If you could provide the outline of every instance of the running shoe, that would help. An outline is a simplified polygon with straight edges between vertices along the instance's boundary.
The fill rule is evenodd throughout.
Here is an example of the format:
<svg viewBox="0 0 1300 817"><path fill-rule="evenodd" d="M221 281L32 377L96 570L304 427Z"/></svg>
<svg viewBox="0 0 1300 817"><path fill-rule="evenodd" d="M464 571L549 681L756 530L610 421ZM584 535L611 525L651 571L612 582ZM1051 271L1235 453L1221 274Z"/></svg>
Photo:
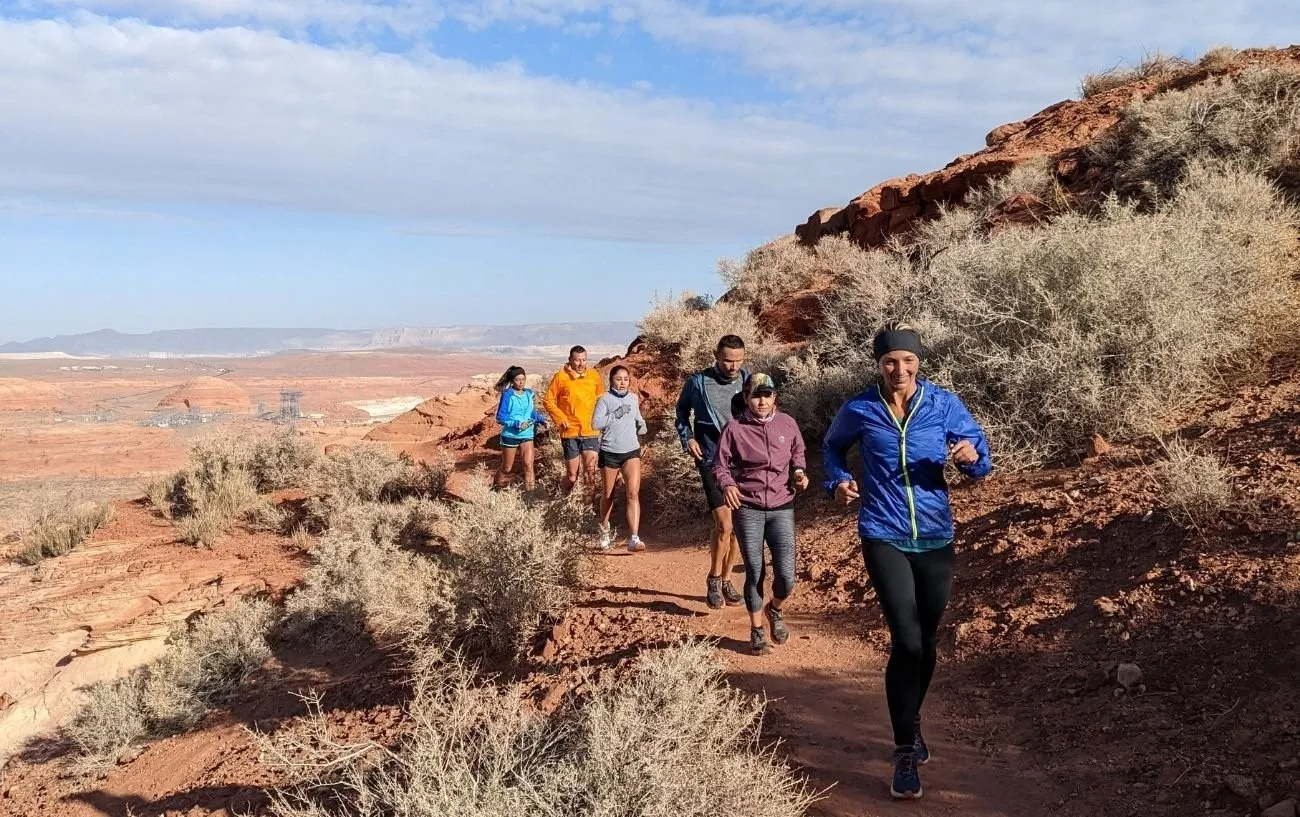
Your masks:
<svg viewBox="0 0 1300 817"><path fill-rule="evenodd" d="M788 629L784 621L781 610L774 608L769 604L766 608L766 615L769 621L773 642L778 645L784 644L788 638Z"/></svg>
<svg viewBox="0 0 1300 817"><path fill-rule="evenodd" d="M633 553L640 552L645 550L645 545L638 535L631 535L627 543L627 549L629 553Z"/></svg>
<svg viewBox="0 0 1300 817"><path fill-rule="evenodd" d="M750 644L752 653L756 655L765 655L771 652L771 650L762 627L751 627Z"/></svg>
<svg viewBox="0 0 1300 817"><path fill-rule="evenodd" d="M894 758L894 770L890 793L894 799L920 799L922 795L922 788L919 776L916 753L913 747L904 747L895 749Z"/></svg>
<svg viewBox="0 0 1300 817"><path fill-rule="evenodd" d="M914 742L914 749L918 765L926 765L930 760L930 753L923 737L921 729L921 721L919 716L915 719L914 730L915 735Z"/></svg>
<svg viewBox="0 0 1300 817"><path fill-rule="evenodd" d="M734 587L730 579L725 579L722 583L722 593L726 603L733 606L743 603L743 597Z"/></svg>
<svg viewBox="0 0 1300 817"><path fill-rule="evenodd" d="M607 550L611 547L614 540L615 533L611 526L601 526L600 532L599 546L601 550Z"/></svg>
<svg viewBox="0 0 1300 817"><path fill-rule="evenodd" d="M724 599L722 586L723 582L721 578L710 575L707 580L707 593L706 598L708 606L713 609L719 609L724 607Z"/></svg>

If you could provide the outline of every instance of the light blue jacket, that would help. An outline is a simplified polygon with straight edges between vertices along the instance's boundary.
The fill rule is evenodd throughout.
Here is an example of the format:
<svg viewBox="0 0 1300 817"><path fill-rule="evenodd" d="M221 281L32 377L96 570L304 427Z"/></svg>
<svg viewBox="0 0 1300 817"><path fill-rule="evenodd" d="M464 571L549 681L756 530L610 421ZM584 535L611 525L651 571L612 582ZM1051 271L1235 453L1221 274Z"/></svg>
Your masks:
<svg viewBox="0 0 1300 817"><path fill-rule="evenodd" d="M502 437L514 441L528 441L534 439L536 425L547 423L546 416L536 409L534 392L529 388L519 392L512 387L507 387L501 397L495 419L502 427ZM532 423L525 427L525 423Z"/></svg>
<svg viewBox="0 0 1300 817"><path fill-rule="evenodd" d="M919 380L917 392L909 402L904 420L894 417L877 386L850 399L841 407L823 442L824 489L833 495L836 485L853 479L845 455L857 443L863 460L863 476L858 481L861 504L858 530L862 537L892 541L949 540L955 535L944 471L950 446L963 439L971 442L980 458L974 464L957 466L967 476L978 479L988 475L993 467L986 435L957 396L927 381Z"/></svg>

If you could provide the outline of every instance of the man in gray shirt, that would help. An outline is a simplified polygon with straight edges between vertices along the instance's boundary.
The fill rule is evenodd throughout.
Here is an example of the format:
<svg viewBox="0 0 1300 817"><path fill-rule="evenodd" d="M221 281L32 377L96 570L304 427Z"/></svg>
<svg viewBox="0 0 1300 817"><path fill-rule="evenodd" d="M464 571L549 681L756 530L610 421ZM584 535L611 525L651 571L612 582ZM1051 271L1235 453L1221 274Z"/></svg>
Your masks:
<svg viewBox="0 0 1300 817"><path fill-rule="evenodd" d="M735 334L721 337L715 352L715 365L688 377L676 405L676 429L683 448L695 460L714 520L714 533L706 599L711 608L718 609L727 604L739 605L744 599L731 583L729 574L740 559L739 547L734 535L731 512L713 474L713 466L718 440L725 425L730 421L732 398L740 392L749 373L743 367L745 359L745 342Z"/></svg>

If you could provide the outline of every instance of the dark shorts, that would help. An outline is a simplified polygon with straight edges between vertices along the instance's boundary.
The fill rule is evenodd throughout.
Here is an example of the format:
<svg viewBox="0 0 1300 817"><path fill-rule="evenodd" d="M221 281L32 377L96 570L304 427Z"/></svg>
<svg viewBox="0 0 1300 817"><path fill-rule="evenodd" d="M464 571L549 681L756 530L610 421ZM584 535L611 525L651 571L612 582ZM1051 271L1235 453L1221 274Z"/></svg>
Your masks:
<svg viewBox="0 0 1300 817"><path fill-rule="evenodd" d="M697 463L697 468L700 473L703 487L711 512L727 505L726 501L722 490L714 474L712 466L707 466L702 463Z"/></svg>
<svg viewBox="0 0 1300 817"><path fill-rule="evenodd" d="M502 434L500 438L500 444L503 449L517 449L524 444L530 444L534 442L533 438L513 438L506 435Z"/></svg>
<svg viewBox="0 0 1300 817"><path fill-rule="evenodd" d="M599 452L600 436L593 436L591 437L582 437L566 438L562 440L562 445L565 459L570 460L578 458L584 452Z"/></svg>
<svg viewBox="0 0 1300 817"><path fill-rule="evenodd" d="M639 460L641 456L641 448L629 452L619 453L608 452L603 450L599 452L599 466L602 468L615 469L619 469L626 463L632 460Z"/></svg>

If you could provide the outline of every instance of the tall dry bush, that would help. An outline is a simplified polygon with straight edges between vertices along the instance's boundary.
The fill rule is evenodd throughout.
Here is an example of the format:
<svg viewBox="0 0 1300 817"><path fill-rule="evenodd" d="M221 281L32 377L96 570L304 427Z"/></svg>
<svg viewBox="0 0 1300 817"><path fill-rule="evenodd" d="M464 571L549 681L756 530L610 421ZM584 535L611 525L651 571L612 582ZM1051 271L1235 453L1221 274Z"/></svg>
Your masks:
<svg viewBox="0 0 1300 817"><path fill-rule="evenodd" d="M115 507L109 503L79 502L71 494L58 498L49 495L41 501L21 535L21 550L16 558L21 563L29 565L35 564L47 558L65 555L82 544L95 531L112 520L115 514Z"/></svg>
<svg viewBox="0 0 1300 817"><path fill-rule="evenodd" d="M726 686L711 646L696 642L642 655L637 677L630 683L602 686L572 714L545 716L519 705L519 689L496 689L476 679L468 666L458 662L419 675L408 711L410 730L396 749L347 742L335 733L315 705L305 720L257 740L269 765L292 783L272 797L272 812L279 817L320 817L349 814L450 814L478 817L524 814L552 817L577 814L695 817L718 814L742 814L757 817L798 817L815 799L802 778L759 742L763 703Z"/></svg>
<svg viewBox="0 0 1300 817"><path fill-rule="evenodd" d="M133 744L190 728L271 656L267 635L276 625L279 616L271 604L261 599L236 601L203 617L188 628L178 628L168 640L168 649L160 659L118 680L96 685L89 690L89 701L65 728L66 734L80 752L82 764L88 768L110 765Z"/></svg>
<svg viewBox="0 0 1300 817"><path fill-rule="evenodd" d="M823 419L839 388L854 382L853 373L875 370L869 352L872 333L885 319L902 318L917 324L931 352L922 374L957 390L988 429L1002 466L1033 465L1075 446L1093 432L1119 436L1153 431L1165 415L1214 385L1218 364L1250 353L1288 315L1295 303L1288 256L1294 237L1294 213L1264 178L1236 171L1218 171L1196 164L1189 166L1175 197L1146 212L1111 199L1095 214L1065 213L1040 229L1011 229L993 236L932 224L919 240L928 243L923 253L872 253L875 272L845 284L827 303L827 326L812 346L811 366L791 379L786 395L814 408L814 418ZM969 213L954 211L944 218L969 219Z"/></svg>
<svg viewBox="0 0 1300 817"><path fill-rule="evenodd" d="M367 630L382 643L400 643L424 650L440 651L451 644L457 624L453 566L442 556L423 550L438 534L444 510L430 500L410 498L398 504L359 503L340 510L333 518L330 528L311 552L311 562L301 583L285 603L288 619L295 629L319 623L349 631Z"/></svg>
<svg viewBox="0 0 1300 817"><path fill-rule="evenodd" d="M1176 56L1170 56L1157 52L1148 55L1136 65L1129 68L1117 67L1102 72L1085 75L1080 86L1081 96L1085 99L1137 81L1166 79L1192 66L1186 59Z"/></svg>
<svg viewBox="0 0 1300 817"><path fill-rule="evenodd" d="M642 497L647 515L658 527L671 528L709 516L710 510L704 496L699 473L693 459L682 448L674 427L674 416L670 413L661 418L660 429L642 447L644 468Z"/></svg>
<svg viewBox="0 0 1300 817"><path fill-rule="evenodd" d="M335 515L360 503L389 502L412 496L433 496L444 488L450 468L443 462L433 466L415 464L409 457L397 453L382 443L362 442L333 449L318 462L307 487L310 495L307 506L310 517L323 529Z"/></svg>
<svg viewBox="0 0 1300 817"><path fill-rule="evenodd" d="M569 612L580 585L589 544L565 500L528 500L515 490L493 491L485 484L476 482L466 493L464 501L448 510L448 540L459 561L455 583L458 603L467 637L495 654L520 655L530 650L538 635Z"/></svg>
<svg viewBox="0 0 1300 817"><path fill-rule="evenodd" d="M1116 127L1092 147L1094 163L1110 170L1115 187L1122 193L1152 200L1167 198L1175 193L1188 167L1196 163L1216 163L1239 171L1261 175L1293 194L1300 191L1300 72L1295 69L1252 67L1235 76L1218 77L1184 90L1164 93L1129 105Z"/></svg>
<svg viewBox="0 0 1300 817"><path fill-rule="evenodd" d="M767 369L781 356L781 350L758 326L757 318L747 306L737 303L717 303L706 309L691 301L695 297L687 293L676 299L659 300L641 321L640 328L650 350L656 353L675 360L683 373L693 372L713 364L718 340L726 334L736 334L745 341L747 359L751 368Z"/></svg>

